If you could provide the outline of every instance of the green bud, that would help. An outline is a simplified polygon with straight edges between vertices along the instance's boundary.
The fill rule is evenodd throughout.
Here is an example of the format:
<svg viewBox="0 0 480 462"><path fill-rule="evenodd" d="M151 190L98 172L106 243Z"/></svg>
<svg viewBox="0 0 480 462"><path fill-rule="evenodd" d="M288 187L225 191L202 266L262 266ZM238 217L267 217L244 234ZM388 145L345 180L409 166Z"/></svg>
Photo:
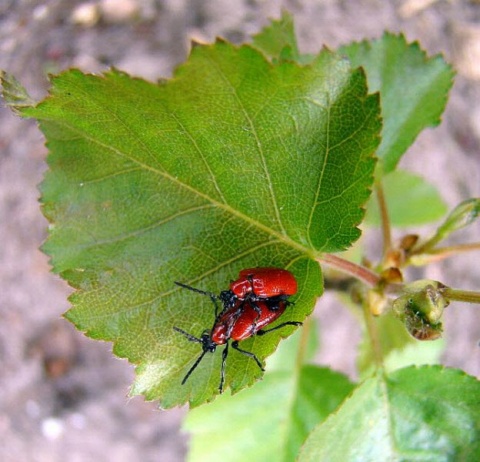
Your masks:
<svg viewBox="0 0 480 462"><path fill-rule="evenodd" d="M444 309L448 306L449 302L443 297L442 291L445 287L441 282L430 280L420 280L406 286L404 290L404 294L394 300L392 307L395 314L405 325L410 334L414 337L420 340L431 340L441 337L442 325L440 321L442 317Z"/></svg>

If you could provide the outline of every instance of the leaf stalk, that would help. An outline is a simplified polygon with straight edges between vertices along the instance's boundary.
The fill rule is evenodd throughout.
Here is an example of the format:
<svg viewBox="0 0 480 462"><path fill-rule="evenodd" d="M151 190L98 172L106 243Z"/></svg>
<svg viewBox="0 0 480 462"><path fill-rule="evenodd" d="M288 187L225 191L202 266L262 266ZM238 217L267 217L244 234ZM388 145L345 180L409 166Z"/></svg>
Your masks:
<svg viewBox="0 0 480 462"><path fill-rule="evenodd" d="M361 281L371 287L376 287L381 281L381 277L377 274L367 268L332 254L327 253L322 255L316 260L318 261L347 274L348 274Z"/></svg>

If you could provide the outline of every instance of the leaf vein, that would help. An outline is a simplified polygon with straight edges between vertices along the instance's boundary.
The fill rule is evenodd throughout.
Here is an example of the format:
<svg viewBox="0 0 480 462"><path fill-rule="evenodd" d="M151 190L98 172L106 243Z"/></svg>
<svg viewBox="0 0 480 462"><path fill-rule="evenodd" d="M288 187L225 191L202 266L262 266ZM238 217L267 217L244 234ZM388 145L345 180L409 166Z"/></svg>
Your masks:
<svg viewBox="0 0 480 462"><path fill-rule="evenodd" d="M252 119L241 99L239 96L236 88L213 59L209 61L217 68L218 74L230 89L232 94L247 122L250 127L250 131L254 137L256 146L265 175L266 182L267 182L276 218L283 236L287 236L287 233L282 222L278 205L271 177L268 168L263 147Z"/></svg>
<svg viewBox="0 0 480 462"><path fill-rule="evenodd" d="M227 203L226 199L222 192L214 174L205 156L197 143L191 133L187 129L178 117L173 113L171 115L177 123L182 129L189 139L197 152L200 156L204 164L207 169L212 182L214 186L222 200L225 204Z"/></svg>
<svg viewBox="0 0 480 462"><path fill-rule="evenodd" d="M78 249L88 249L93 247L97 247L103 245L107 245L120 242L140 235L152 230L169 222L181 216L186 215L190 213L209 208L213 207L213 204L206 204L204 205L192 207L188 209L180 211L171 215L148 226L114 237L106 239L100 240L95 241L95 242L79 246Z"/></svg>
<svg viewBox="0 0 480 462"><path fill-rule="evenodd" d="M77 133L90 141L107 150L138 165L146 171L150 171L154 174L159 175L195 195L206 200L215 206L224 210L228 213L238 218L264 232L276 238L288 246L297 250L303 253L309 253L311 249L306 248L302 245L294 241L287 235L279 232L265 225L249 216L245 215L227 204L216 201L215 199L185 183L181 181L163 169L160 170L143 162L138 159L132 157L128 154L121 151L117 148L107 144L79 129L70 125L65 120L57 121L56 122L70 130Z"/></svg>

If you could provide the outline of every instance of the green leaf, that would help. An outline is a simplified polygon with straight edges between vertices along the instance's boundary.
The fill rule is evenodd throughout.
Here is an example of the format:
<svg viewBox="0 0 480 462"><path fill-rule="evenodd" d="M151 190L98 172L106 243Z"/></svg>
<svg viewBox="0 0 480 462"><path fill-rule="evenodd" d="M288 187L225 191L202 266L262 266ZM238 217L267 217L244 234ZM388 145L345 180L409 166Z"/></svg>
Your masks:
<svg viewBox="0 0 480 462"><path fill-rule="evenodd" d="M421 246L423 251L426 251L431 249L441 241L445 239L453 233L463 228L468 226L478 219L477 218L480 214L480 198L472 198L462 202L454 208L444 221L438 228L435 234L426 242Z"/></svg>
<svg viewBox="0 0 480 462"><path fill-rule="evenodd" d="M327 369L314 366L303 366L296 374L286 370L267 373L263 381L252 388L232 397L222 396L213 403L191 411L186 419L185 428L193 433L190 443L189 461L196 462L207 461L211 462L220 461L239 462L247 460L254 461L277 462L294 460L306 437L316 424L324 420L345 398L354 387L345 376Z"/></svg>
<svg viewBox="0 0 480 462"><path fill-rule="evenodd" d="M401 170L396 170L383 177L382 181L391 224L396 227L405 227L423 225L438 220L443 217L448 208L435 188L421 177L412 173ZM378 205L377 197L373 194L367 206L367 211L365 220L369 225L380 226L380 215Z"/></svg>
<svg viewBox="0 0 480 462"><path fill-rule="evenodd" d="M478 219L480 212L480 198L471 198L460 203L448 216L443 224L438 228L437 234L442 239L444 239L454 232L468 226Z"/></svg>
<svg viewBox="0 0 480 462"><path fill-rule="evenodd" d="M253 46L263 52L267 56L274 59L287 58L297 61L300 59L300 55L295 34L293 16L285 10L280 19L271 21L270 25L264 28L257 34L253 36Z"/></svg>
<svg viewBox="0 0 480 462"><path fill-rule="evenodd" d="M176 280L218 294L245 267L273 265L290 269L299 280L299 292L292 307L278 321L301 321L309 314L322 290L320 267L314 260L321 252L343 250L361 234L357 227L364 215L362 208L370 193L380 126L378 96L367 96L364 74L350 69L348 62L324 50L311 65L303 67L291 62L272 64L250 46L235 47L219 40L215 45L194 47L188 62L178 68L172 80L155 85L114 70L102 76L85 75L74 69L54 78L51 95L35 107L22 109L22 114L38 119L47 139L49 170L41 187L43 210L52 225L44 250L51 256L54 269L76 289L70 300L73 306L66 317L93 338L114 341L114 353L137 365L133 394L140 393L168 408L189 401L192 406L211 400L218 392L222 351L207 355L183 387L181 381L200 353L200 345L190 342L173 330L174 325L198 337L214 323L214 309L209 298L174 286ZM228 359L225 385L235 391L252 384L262 373L252 359L232 351ZM242 342L242 347L264 360L293 329L289 328Z"/></svg>
<svg viewBox="0 0 480 462"><path fill-rule="evenodd" d="M22 108L30 107L35 104L34 100L29 96L26 90L14 76L10 74L0 70L0 82L2 86L2 95L5 102L15 113L20 114Z"/></svg>
<svg viewBox="0 0 480 462"><path fill-rule="evenodd" d="M381 144L376 154L382 161L383 173L393 171L401 157L424 128L438 125L447 100L448 92L451 88L454 74L452 69L440 55L428 58L417 42L408 44L403 35L396 36L386 32L380 40L349 44L338 51L344 54L351 60L353 66L363 66L367 74L370 91L381 91L382 116L384 123Z"/></svg>
<svg viewBox="0 0 480 462"><path fill-rule="evenodd" d="M469 461L480 460L480 382L460 371L436 366L406 367L386 376L380 374L367 380L354 391L337 412L315 428L302 449L298 462L317 461L339 461L360 462L395 461L450 462L462 460Z"/></svg>

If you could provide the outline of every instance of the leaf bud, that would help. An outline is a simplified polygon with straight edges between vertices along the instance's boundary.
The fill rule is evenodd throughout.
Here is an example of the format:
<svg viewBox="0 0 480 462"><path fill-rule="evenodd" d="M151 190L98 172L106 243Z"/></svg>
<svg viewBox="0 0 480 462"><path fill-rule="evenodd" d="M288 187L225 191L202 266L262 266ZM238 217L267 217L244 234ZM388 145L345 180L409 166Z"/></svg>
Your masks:
<svg viewBox="0 0 480 462"><path fill-rule="evenodd" d="M445 287L441 282L430 280L420 280L406 286L404 290L404 294L394 300L392 307L395 314L405 325L409 333L415 338L419 340L433 340L439 338L442 332L442 326L441 319L444 309L448 306L449 302L444 297L442 291Z"/></svg>

